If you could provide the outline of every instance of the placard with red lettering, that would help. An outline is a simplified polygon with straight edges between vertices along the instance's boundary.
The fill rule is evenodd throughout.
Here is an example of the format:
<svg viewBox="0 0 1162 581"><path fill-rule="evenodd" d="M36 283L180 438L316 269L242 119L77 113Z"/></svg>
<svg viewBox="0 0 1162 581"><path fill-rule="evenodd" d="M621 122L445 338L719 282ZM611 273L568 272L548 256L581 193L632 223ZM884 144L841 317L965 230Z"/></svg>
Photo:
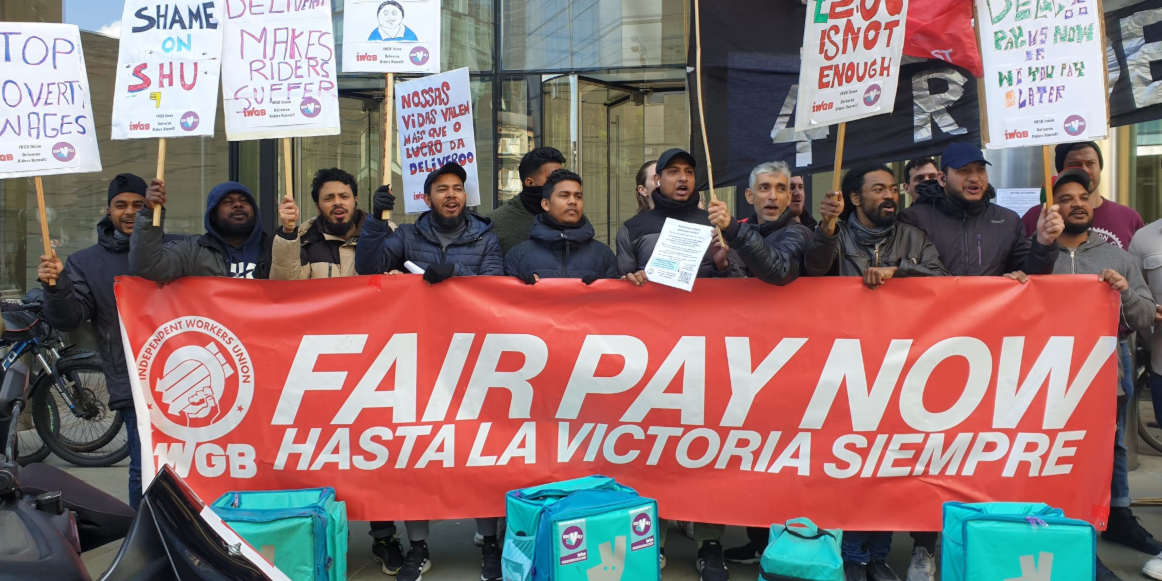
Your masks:
<svg viewBox="0 0 1162 581"><path fill-rule="evenodd" d="M87 75L78 28L74 25L45 23L0 22L0 39L4 50L0 52L0 179L30 176L101 171L101 167Z"/></svg>
<svg viewBox="0 0 1162 581"><path fill-rule="evenodd" d="M424 199L424 182L428 174L449 162L454 162L463 166L467 175L465 186L468 207L480 205L478 169L472 109L469 73L467 67L395 85L395 106L403 176L403 190L406 214L421 213L429 209Z"/></svg>
<svg viewBox="0 0 1162 581"><path fill-rule="evenodd" d="M439 0L345 0L343 7L344 38L342 68L343 72L419 73L439 73L441 64L441 8Z"/></svg>
<svg viewBox="0 0 1162 581"><path fill-rule="evenodd" d="M855 530L939 530L944 501L1042 501L1103 528L1107 517L1114 450L1119 294L1096 276L1036 276L1023 285L1000 277L897 278L872 291L857 277L802 278L781 288L753 279L702 279L691 293L656 284L640 288L620 280L545 279L532 286L510 277L456 277L436 285L407 274L290 281L189 277L164 285L122 276L115 287L141 439L143 477L168 463L203 497L216 498L226 491L335 487L352 520L450 519L503 515L505 491L592 474L608 475L658 501L663 518L761 526L807 514L822 526ZM1061 305L1083 306L1083 317Z"/></svg>
<svg viewBox="0 0 1162 581"><path fill-rule="evenodd" d="M223 29L222 82L223 100L227 138L232 141L271 138L320 136L340 134L340 127L335 40L333 33L331 4L329 0L223 0L218 10Z"/></svg>
<svg viewBox="0 0 1162 581"><path fill-rule="evenodd" d="M984 70L983 80L987 117L986 146L995 149L1103 139L1109 132L1109 104L1106 80L1102 9L1099 0L1074 0L1052 3L1009 0L978 0L975 5Z"/></svg>
<svg viewBox="0 0 1162 581"><path fill-rule="evenodd" d="M905 35L908 0L811 0L807 8L798 87L798 104L795 125L796 132L893 112Z"/></svg>
<svg viewBox="0 0 1162 581"><path fill-rule="evenodd" d="M161 138L214 135L222 45L222 30L215 1L203 0L126 0L122 16L112 118L112 139Z"/></svg>

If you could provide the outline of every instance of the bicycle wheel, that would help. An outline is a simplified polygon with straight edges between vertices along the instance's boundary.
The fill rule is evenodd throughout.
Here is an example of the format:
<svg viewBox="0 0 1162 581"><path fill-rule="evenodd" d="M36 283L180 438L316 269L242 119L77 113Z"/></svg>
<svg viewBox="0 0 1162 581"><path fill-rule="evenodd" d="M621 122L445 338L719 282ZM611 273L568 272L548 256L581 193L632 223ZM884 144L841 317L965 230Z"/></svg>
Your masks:
<svg viewBox="0 0 1162 581"><path fill-rule="evenodd" d="M1159 421L1155 416L1152 396L1147 378L1147 373L1143 372L1139 376L1135 385L1135 403L1138 413L1137 431L1143 441L1156 451L1162 453L1162 428Z"/></svg>
<svg viewBox="0 0 1162 581"><path fill-rule="evenodd" d="M26 422L29 429L17 429L15 447L17 463L23 466L32 463L41 462L52 452L35 431L33 418L29 412L25 411L17 421Z"/></svg>
<svg viewBox="0 0 1162 581"><path fill-rule="evenodd" d="M59 372L64 379L76 410L69 408L50 378L45 378L35 386L32 398L32 408L37 432L54 454L75 465L91 467L112 465L128 456L128 442L120 415L106 406L107 390L104 373L99 364L91 362L76 362L59 367Z"/></svg>

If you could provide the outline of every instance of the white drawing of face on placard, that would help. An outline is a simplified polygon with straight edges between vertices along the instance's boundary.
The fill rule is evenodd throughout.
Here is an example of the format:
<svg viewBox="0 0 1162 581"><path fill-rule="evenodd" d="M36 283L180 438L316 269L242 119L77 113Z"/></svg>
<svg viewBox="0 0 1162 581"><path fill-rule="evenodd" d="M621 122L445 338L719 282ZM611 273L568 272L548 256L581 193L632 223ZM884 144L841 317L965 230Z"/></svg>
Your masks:
<svg viewBox="0 0 1162 581"><path fill-rule="evenodd" d="M368 38L369 41L404 42L416 42L418 38L413 30L405 25L405 11L402 5L394 0L386 0L378 6L376 14L376 26L371 32Z"/></svg>

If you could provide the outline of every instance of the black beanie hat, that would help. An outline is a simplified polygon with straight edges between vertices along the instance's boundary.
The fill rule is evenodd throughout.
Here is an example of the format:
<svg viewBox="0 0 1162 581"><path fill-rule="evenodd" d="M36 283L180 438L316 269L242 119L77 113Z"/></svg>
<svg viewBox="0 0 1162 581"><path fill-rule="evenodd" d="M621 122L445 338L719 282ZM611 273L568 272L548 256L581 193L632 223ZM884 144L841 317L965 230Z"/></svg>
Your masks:
<svg viewBox="0 0 1162 581"><path fill-rule="evenodd" d="M109 184L107 203L111 203L113 198L122 193L135 193L145 197L147 189L147 184L142 178L136 175L128 173L122 173L114 177Z"/></svg>

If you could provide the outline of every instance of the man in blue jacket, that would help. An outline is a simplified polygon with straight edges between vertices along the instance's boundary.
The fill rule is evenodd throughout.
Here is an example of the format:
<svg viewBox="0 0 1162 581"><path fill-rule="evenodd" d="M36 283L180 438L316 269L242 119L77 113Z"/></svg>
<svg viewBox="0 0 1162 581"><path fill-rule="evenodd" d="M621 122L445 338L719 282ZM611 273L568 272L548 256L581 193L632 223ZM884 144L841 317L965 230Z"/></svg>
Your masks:
<svg viewBox="0 0 1162 581"><path fill-rule="evenodd" d="M595 230L584 214L584 203L581 177L573 172L561 169L552 173L544 184L541 204L544 212L536 216L528 240L513 247L506 256L506 273L531 284L543 278L579 278L587 284L599 278L619 278L616 257L608 246L594 239Z"/></svg>
<svg viewBox="0 0 1162 581"><path fill-rule="evenodd" d="M466 171L459 165L451 162L428 174L424 186L424 199L431 209L421 215L414 224L403 224L393 232L381 217L384 211L394 208L394 197L387 188L382 188L374 194L372 213L365 218L355 256L355 267L359 274L401 274L407 260L424 270L424 279L433 285L454 276L504 275L504 267L500 244L489 220L467 210L465 189ZM406 521L410 547L397 574L398 581L418 581L431 566L428 545L429 521ZM501 581L498 518L477 518L477 532L483 537L481 581ZM395 530L385 522L372 524L386 535ZM379 537L378 532L373 530L373 536Z"/></svg>
<svg viewBox="0 0 1162 581"><path fill-rule="evenodd" d="M129 479L129 504L136 510L141 500L141 477L140 448L135 413L113 289L114 278L129 273L129 246L138 213L144 206L147 187L144 179L128 173L116 175L109 185L107 213L97 225L97 244L71 254L64 265L55 254L41 256L37 277L44 284L45 296L44 313L47 321L58 330L73 330L89 319L100 339L99 347L109 395L109 410L121 414L126 428L130 454Z"/></svg>

